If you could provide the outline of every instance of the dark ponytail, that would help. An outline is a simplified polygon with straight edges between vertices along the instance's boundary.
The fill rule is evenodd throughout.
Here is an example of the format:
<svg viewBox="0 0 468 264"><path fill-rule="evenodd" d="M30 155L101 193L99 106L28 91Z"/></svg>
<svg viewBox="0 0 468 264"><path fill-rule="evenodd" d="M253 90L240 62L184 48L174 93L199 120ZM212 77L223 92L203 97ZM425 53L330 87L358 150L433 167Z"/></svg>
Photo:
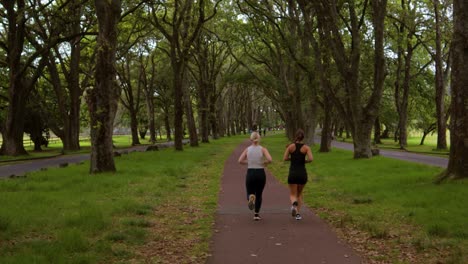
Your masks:
<svg viewBox="0 0 468 264"><path fill-rule="evenodd" d="M304 136L304 131L302 129L298 129L296 132L294 142L299 142L303 140L305 135Z"/></svg>

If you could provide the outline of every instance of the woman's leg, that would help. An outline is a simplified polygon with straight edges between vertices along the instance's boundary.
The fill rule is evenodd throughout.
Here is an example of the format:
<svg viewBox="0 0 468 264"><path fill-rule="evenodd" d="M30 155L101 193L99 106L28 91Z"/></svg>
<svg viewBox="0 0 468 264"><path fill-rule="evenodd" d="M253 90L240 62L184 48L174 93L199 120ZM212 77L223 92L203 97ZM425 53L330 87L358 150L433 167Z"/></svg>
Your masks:
<svg viewBox="0 0 468 264"><path fill-rule="evenodd" d="M249 197L251 194L255 194L255 180L254 182L255 176L254 178L253 171L249 169L248 168L246 175L246 179L245 183L246 189L246 199L249 200Z"/></svg>
<svg viewBox="0 0 468 264"><path fill-rule="evenodd" d="M306 184L298 184L297 187L297 203L298 201L297 209L299 212L301 205L302 207L303 201L303 192L305 185Z"/></svg>
<svg viewBox="0 0 468 264"><path fill-rule="evenodd" d="M296 184L289 184L290 194L290 200L292 205L295 201L296 203L298 199L298 185Z"/></svg>
<svg viewBox="0 0 468 264"><path fill-rule="evenodd" d="M263 192L266 182L266 178L265 171L263 170L259 170L258 173L258 175L256 175L255 190L256 199L255 200L255 213L259 213L262 205L262 196Z"/></svg>

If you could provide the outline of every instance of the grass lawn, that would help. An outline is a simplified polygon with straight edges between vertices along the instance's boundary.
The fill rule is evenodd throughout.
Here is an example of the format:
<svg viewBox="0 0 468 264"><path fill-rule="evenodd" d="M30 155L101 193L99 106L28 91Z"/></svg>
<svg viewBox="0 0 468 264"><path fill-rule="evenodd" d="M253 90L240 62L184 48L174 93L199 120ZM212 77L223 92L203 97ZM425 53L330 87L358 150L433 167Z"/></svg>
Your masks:
<svg viewBox="0 0 468 264"><path fill-rule="evenodd" d="M376 157L369 160L354 160L351 152L334 148L331 153L318 153L318 146L313 148L314 162L308 165L309 183L305 190L305 202L330 223L359 251L363 252L372 260L378 261L385 260L385 263L438 263L468 263L468 211L465 206L468 202L468 181L449 182L438 186L432 183L435 177L443 169L401 161L383 157ZM289 164L279 161L288 142L283 136L274 136L264 140L264 145L268 147L276 161L269 168L278 179L286 184L287 173Z"/></svg>
<svg viewBox="0 0 468 264"><path fill-rule="evenodd" d="M182 153L169 148L153 152L139 153L135 152L116 158L117 174L88 175L89 163L31 173L25 178L0 180L0 263L204 263L206 259L224 162L238 144L247 137L243 135L223 138L193 149L187 145ZM468 202L468 181L459 181L435 185L431 182L442 169L380 157L364 160L353 160L351 152L335 149L330 153L317 153L318 147L313 147L315 162L307 165L310 180L305 190L305 202L371 263L457 263L468 263L468 212L465 207ZM281 182L286 183L288 163L280 161L287 141L283 135L267 135L262 142L269 150L275 160L268 168Z"/></svg>
<svg viewBox="0 0 468 264"><path fill-rule="evenodd" d="M437 144L437 135L435 134L433 135L428 135L425 140L424 145L420 145L421 136L408 136L408 144L406 148L407 151L422 154L434 155L444 157L448 157L449 153L449 150L436 150ZM397 141L396 143L392 137L387 139L382 139L382 144L377 144L378 148L392 150L400 151L400 147ZM347 138L339 138L336 140L345 142L352 143L352 138L345 139ZM449 135L447 135L447 142L449 148L450 146Z"/></svg>
<svg viewBox="0 0 468 264"><path fill-rule="evenodd" d="M0 180L0 263L203 263L207 253L224 161L232 151L246 136L223 138L196 148L186 147L183 152L175 151L171 148L153 152L133 153L116 158L117 173L89 175L89 162L60 169L56 168L28 174L28 178Z"/></svg>
<svg viewBox="0 0 468 264"><path fill-rule="evenodd" d="M428 135L425 140L424 145L420 145L421 137L408 137L408 145L406 148L408 151L417 153L426 154L431 154L446 157L448 157L449 151L447 150L437 150L437 135L436 134L432 135ZM392 139L382 139L382 144L377 145L383 149L398 149L400 148L399 144ZM448 148L450 145L449 136L447 139Z"/></svg>
<svg viewBox="0 0 468 264"><path fill-rule="evenodd" d="M47 147L42 146L42 151L34 151L34 146L30 143L25 145L25 148L29 155L18 156L14 157L8 156L0 156L0 162L14 162L18 161L31 159L53 157L53 156L62 155L63 143L57 138L53 138ZM114 135L113 138L114 145L117 149L130 147L132 142L131 135ZM80 141L80 151L67 152L64 154L69 155L85 153L89 153L91 150L91 145L90 138L81 138ZM144 145L151 144L149 141L149 136L144 139L140 139L140 144ZM165 142L165 139L159 139L159 137L157 142ZM28 140L23 141L28 143Z"/></svg>

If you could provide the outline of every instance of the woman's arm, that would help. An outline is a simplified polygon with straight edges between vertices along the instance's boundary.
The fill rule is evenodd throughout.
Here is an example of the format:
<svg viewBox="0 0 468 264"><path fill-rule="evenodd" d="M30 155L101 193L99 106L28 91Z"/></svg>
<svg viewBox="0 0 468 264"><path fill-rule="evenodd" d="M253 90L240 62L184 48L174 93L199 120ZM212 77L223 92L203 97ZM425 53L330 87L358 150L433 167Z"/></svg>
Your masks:
<svg viewBox="0 0 468 264"><path fill-rule="evenodd" d="M239 158L238 161L241 164L247 164L247 147L242 153Z"/></svg>

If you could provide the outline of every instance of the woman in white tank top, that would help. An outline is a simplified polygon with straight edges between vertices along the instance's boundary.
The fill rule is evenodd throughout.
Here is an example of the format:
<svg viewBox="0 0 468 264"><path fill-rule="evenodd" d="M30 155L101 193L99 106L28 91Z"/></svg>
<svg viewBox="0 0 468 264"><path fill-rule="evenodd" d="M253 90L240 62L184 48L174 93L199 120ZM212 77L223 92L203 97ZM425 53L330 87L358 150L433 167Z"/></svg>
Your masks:
<svg viewBox="0 0 468 264"><path fill-rule="evenodd" d="M247 164L248 167L246 177L246 186L247 194L248 206L250 210L254 210L254 220L260 220L259 212L261 208L262 200L262 195L263 191L266 181L266 177L264 169L265 165L272 162L272 158L267 149L259 145L260 138L260 134L257 132L252 132L250 139L252 143L249 147L246 148L240 156L238 161L242 164Z"/></svg>

